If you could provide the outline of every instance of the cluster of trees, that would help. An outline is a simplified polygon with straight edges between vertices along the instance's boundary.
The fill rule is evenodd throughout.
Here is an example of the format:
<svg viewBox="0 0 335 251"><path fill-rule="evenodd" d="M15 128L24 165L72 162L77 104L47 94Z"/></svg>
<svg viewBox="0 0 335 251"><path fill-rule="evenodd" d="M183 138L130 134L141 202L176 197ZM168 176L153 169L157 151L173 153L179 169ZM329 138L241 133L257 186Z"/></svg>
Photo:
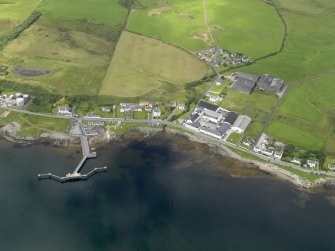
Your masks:
<svg viewBox="0 0 335 251"><path fill-rule="evenodd" d="M15 39L25 30L30 27L33 23L37 21L38 19L42 14L43 13L37 12L33 12L24 22L18 25L10 31L0 36L0 50L1 50L11 41Z"/></svg>

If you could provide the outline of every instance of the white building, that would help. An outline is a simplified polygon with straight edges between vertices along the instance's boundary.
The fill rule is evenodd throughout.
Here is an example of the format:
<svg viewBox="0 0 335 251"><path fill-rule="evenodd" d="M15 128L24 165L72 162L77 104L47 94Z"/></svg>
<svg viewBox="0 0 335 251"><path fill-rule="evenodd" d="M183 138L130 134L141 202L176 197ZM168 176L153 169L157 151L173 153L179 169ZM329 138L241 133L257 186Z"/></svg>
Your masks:
<svg viewBox="0 0 335 251"><path fill-rule="evenodd" d="M221 97L217 96L210 96L209 99L210 101L216 103L221 101L223 99Z"/></svg>
<svg viewBox="0 0 335 251"><path fill-rule="evenodd" d="M179 105L178 103L177 109L181 110L185 110L186 108L186 107L184 103L180 103Z"/></svg>
<svg viewBox="0 0 335 251"><path fill-rule="evenodd" d="M312 168L318 167L319 163L318 161L314 160L307 160L307 165Z"/></svg>
<svg viewBox="0 0 335 251"><path fill-rule="evenodd" d="M25 105L25 103L24 98L18 97L20 98L16 98L16 106L21 107Z"/></svg>
<svg viewBox="0 0 335 251"><path fill-rule="evenodd" d="M66 116L72 116L72 109L67 107L63 107L58 109L58 114Z"/></svg>
<svg viewBox="0 0 335 251"><path fill-rule="evenodd" d="M301 159L295 158L294 157L291 161L291 163L295 163L296 164L301 165Z"/></svg>
<svg viewBox="0 0 335 251"><path fill-rule="evenodd" d="M236 132L241 134L242 132L243 134L249 125L251 121L251 118L245 115L240 115L237 119L233 125L231 129Z"/></svg>
<svg viewBox="0 0 335 251"><path fill-rule="evenodd" d="M152 114L154 118L159 118L161 115L161 109L160 111L159 107L155 107L153 110L153 114Z"/></svg>

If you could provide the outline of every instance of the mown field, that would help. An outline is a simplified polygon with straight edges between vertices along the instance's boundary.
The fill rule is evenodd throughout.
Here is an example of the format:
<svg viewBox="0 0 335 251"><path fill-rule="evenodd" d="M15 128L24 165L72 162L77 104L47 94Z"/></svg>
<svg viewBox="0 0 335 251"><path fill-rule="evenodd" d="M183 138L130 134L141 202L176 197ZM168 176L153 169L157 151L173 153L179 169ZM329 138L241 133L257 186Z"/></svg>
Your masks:
<svg viewBox="0 0 335 251"><path fill-rule="evenodd" d="M178 85L200 79L208 72L208 67L194 56L184 51L169 45L163 43L157 40L127 32L124 32L121 37L110 66L108 70L99 94L110 96L131 97L142 96L148 93L159 92L165 88L170 88L172 92L176 87L178 90Z"/></svg>
<svg viewBox="0 0 335 251"><path fill-rule="evenodd" d="M221 46L233 51L238 51L254 57L258 57L263 56L279 49L282 40L284 35L284 27L274 8L258 0L226 0L222 1L210 0L206 0L206 7L209 20L209 24L213 30ZM183 1L177 0L166 1L162 0L141 0L143 8L132 11L127 28L128 30L136 32L173 44L177 45L193 52L208 48L209 47L215 45L204 18L204 11L202 1L194 0Z"/></svg>
<svg viewBox="0 0 335 251"><path fill-rule="evenodd" d="M101 5L88 0L80 1L59 1L47 0L31 11L43 12L42 17L7 46L0 55L0 65L9 66L9 73L7 79L32 85L41 86L50 91L68 95L97 95L118 39L128 11L116 1L107 1L101 0ZM20 73L24 71L44 72L47 74L26 75Z"/></svg>

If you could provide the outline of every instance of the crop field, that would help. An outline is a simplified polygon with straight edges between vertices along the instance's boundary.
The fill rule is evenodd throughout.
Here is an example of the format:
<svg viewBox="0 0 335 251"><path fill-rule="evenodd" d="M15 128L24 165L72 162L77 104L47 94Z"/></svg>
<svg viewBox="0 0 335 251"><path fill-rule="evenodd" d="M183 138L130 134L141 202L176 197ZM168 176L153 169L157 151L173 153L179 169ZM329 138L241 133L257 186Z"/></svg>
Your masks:
<svg viewBox="0 0 335 251"><path fill-rule="evenodd" d="M214 32L221 46L233 51L238 51L254 57L263 56L279 49L282 40L284 35L284 27L274 8L258 0L238 0L232 1L226 0L222 1L206 0L206 6L210 27ZM127 28L129 30L173 44L177 45L193 52L208 48L215 45L210 30L205 21L202 1L194 0L181 1L177 0L166 1L160 0L142 0L141 2L144 8L133 10L131 14Z"/></svg>
<svg viewBox="0 0 335 251"><path fill-rule="evenodd" d="M120 5L115 1L105 1L103 5L93 3L87 0L78 2L71 1L67 2L47 0L36 9L43 13L42 17L5 48L0 57L0 64L9 66L10 72L7 79L34 85L41 86L50 91L70 95L97 95L118 39L120 31L128 10Z"/></svg>
<svg viewBox="0 0 335 251"><path fill-rule="evenodd" d="M169 86L172 92L181 84L200 79L206 74L208 70L205 64L196 59L194 56L184 51L156 40L124 31L121 37L110 66L105 78L99 94L101 95L125 97L131 97L142 96L153 90L159 91Z"/></svg>

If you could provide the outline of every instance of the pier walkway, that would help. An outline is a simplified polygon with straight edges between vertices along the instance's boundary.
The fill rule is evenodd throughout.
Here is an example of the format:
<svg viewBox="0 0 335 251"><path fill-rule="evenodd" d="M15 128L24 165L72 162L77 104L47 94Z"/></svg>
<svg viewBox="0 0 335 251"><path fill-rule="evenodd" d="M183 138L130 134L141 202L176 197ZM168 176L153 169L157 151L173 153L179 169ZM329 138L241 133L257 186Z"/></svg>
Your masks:
<svg viewBox="0 0 335 251"><path fill-rule="evenodd" d="M88 179L92 176L98 173L107 171L107 167L95 168L86 174L81 174L80 171L81 169L84 165L87 159L96 158L97 155L96 152L92 152L90 151L88 138L87 136L81 120L79 118L78 122L80 127L81 133L80 137L83 157L82 158L72 173L68 173L67 175L62 177L55 175L51 173L43 174L38 174L38 178L39 180L50 179L63 183L69 182L80 181L84 181Z"/></svg>

